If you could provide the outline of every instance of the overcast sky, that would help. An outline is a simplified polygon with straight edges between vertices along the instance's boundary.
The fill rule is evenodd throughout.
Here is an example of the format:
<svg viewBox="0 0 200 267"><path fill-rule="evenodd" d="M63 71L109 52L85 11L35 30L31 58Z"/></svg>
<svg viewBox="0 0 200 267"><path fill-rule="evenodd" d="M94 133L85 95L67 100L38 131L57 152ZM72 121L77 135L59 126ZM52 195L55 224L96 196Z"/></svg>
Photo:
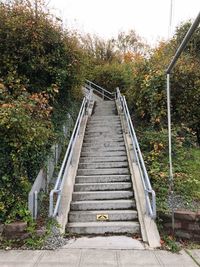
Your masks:
<svg viewBox="0 0 200 267"><path fill-rule="evenodd" d="M200 10L200 0L51 0L49 6L53 7L58 16L62 18L66 27L76 29L85 33L94 33L105 38L111 38L117 36L119 31L126 31L133 29L142 37L146 39L149 43L154 44L159 40L168 37L170 21L170 3L172 2L173 9L171 33L173 33L176 26L181 22L191 18L194 20Z"/></svg>

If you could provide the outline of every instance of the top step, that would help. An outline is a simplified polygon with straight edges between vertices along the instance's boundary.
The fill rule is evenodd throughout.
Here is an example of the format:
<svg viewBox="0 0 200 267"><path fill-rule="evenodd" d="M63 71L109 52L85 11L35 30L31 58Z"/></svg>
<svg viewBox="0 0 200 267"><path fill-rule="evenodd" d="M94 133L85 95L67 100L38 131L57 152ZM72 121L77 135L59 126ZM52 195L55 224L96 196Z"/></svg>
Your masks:
<svg viewBox="0 0 200 267"><path fill-rule="evenodd" d="M116 106L114 101L106 101L104 102L97 102L94 108L94 112L93 116L100 115L102 116L117 115L117 111Z"/></svg>

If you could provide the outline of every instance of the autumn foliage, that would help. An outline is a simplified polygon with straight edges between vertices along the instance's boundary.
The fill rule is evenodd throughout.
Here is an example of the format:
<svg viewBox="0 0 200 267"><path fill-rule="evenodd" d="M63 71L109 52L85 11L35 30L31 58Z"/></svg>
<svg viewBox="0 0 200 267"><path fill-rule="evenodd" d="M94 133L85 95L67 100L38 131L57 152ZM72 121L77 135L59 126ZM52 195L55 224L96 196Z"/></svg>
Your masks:
<svg viewBox="0 0 200 267"><path fill-rule="evenodd" d="M52 116L61 102L63 106L69 105L69 99L81 96L81 91L76 89L76 95L72 90L79 87L83 80L82 61L82 53L76 37L68 32L63 31L60 22L55 19L45 8L45 6L38 1L38 9L36 10L29 1L10 1L6 3L0 3L0 138L1 142L0 151L0 221L2 221L22 218L26 212L27 196L31 186L39 170L43 165L52 144L57 138L52 120Z"/></svg>

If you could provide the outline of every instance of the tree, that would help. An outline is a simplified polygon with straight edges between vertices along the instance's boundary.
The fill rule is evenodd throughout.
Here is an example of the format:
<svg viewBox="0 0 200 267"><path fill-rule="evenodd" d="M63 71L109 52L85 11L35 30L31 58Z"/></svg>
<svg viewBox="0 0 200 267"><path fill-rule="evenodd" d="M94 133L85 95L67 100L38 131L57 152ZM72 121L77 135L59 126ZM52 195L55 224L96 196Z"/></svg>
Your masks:
<svg viewBox="0 0 200 267"><path fill-rule="evenodd" d="M115 42L116 46L118 49L122 54L124 58L128 53L135 54L143 55L143 56L148 54L149 50L149 46L145 43L143 41L135 32L134 30L130 30L128 33L122 32L121 31L118 35L118 37Z"/></svg>
<svg viewBox="0 0 200 267"><path fill-rule="evenodd" d="M118 61L119 59L118 54L115 48L115 42L113 39L107 40L102 39L97 36L92 36L89 34L86 35L81 37L82 45L83 49L85 49L86 53L90 56L90 60L94 63L92 64L99 65L108 63L112 63L114 61Z"/></svg>

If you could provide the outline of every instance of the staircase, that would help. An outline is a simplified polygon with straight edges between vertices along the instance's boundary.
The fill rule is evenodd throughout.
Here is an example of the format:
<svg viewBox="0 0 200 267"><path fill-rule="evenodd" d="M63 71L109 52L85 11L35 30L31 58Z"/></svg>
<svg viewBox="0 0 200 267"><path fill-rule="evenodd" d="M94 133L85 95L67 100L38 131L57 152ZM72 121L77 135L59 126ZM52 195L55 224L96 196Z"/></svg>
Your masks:
<svg viewBox="0 0 200 267"><path fill-rule="evenodd" d="M118 115L114 101L102 101L96 103L93 114L88 122L84 138L77 174L75 180L74 190L72 198L66 231L70 233L81 234L88 234L123 233L140 234L140 229L131 179L125 145L120 119Z"/></svg>

